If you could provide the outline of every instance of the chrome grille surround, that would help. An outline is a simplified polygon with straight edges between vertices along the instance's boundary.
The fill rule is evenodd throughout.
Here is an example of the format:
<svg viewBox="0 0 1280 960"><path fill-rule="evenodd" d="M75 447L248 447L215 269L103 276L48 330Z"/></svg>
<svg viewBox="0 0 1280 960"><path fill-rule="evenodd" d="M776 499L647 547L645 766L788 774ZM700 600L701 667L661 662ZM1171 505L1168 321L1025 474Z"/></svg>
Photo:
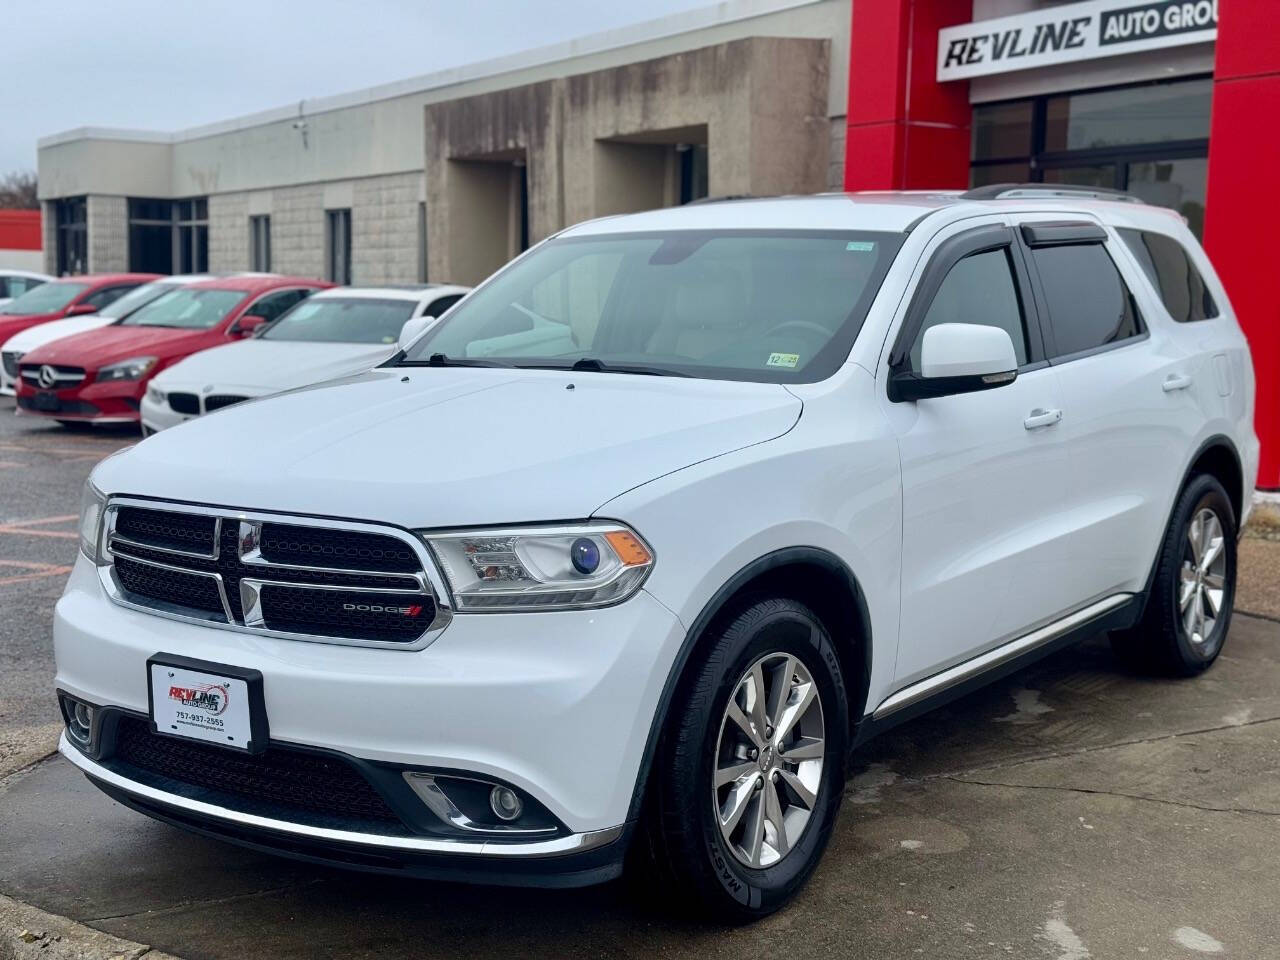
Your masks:
<svg viewBox="0 0 1280 960"><path fill-rule="evenodd" d="M385 524L182 503L112 495L104 508L98 535L98 575L109 598L118 605L175 620L255 635L301 641L399 650L422 650L438 637L452 620L452 604L447 588L426 545L408 530ZM277 585L296 590L318 590L403 596L406 603L416 599L432 603L434 615L417 639L410 641L386 640L273 630L267 626L260 599L263 585ZM380 570L307 565L267 561L259 550L262 526L268 522L323 531L348 531L394 538L408 547L418 559L418 571L390 573ZM117 558L212 580L223 607L219 614L132 593L125 588L114 566ZM115 528L121 507L215 519L213 542L210 550L189 550L144 543L120 535ZM235 523L238 564L261 574L240 577L234 603L223 575L183 561L219 561L223 531ZM376 583L367 586L326 582L331 575L368 578ZM278 580L272 578L272 570L290 574ZM306 574L316 574L315 583L306 582ZM148 554L163 553L163 563Z"/></svg>

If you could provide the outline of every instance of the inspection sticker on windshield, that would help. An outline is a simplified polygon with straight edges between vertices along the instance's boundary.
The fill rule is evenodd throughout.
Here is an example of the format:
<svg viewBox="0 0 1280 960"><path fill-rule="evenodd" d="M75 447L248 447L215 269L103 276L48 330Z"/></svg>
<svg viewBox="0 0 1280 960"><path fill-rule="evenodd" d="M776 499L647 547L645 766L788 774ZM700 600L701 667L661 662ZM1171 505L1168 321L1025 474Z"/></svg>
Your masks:
<svg viewBox="0 0 1280 960"><path fill-rule="evenodd" d="M800 355L788 353L771 353L767 361L766 366L773 367L778 367L795 368L798 364Z"/></svg>
<svg viewBox="0 0 1280 960"><path fill-rule="evenodd" d="M849 241L846 245L846 251L853 252L873 252L875 248L875 243L868 241Z"/></svg>

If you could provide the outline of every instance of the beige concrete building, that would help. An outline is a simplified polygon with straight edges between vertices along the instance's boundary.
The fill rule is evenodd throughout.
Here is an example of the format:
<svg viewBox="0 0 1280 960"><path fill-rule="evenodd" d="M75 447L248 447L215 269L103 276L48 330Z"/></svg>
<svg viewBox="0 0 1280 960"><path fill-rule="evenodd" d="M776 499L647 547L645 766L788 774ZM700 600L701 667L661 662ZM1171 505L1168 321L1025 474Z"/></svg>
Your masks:
<svg viewBox="0 0 1280 960"><path fill-rule="evenodd" d="M851 0L733 0L727 3L508 57L172 133L85 127L44 138L39 145L40 194L44 209L46 269L58 273L132 269L174 272L264 269L358 283L426 280L474 283L533 242L581 219L723 195L815 192L842 185Z"/></svg>

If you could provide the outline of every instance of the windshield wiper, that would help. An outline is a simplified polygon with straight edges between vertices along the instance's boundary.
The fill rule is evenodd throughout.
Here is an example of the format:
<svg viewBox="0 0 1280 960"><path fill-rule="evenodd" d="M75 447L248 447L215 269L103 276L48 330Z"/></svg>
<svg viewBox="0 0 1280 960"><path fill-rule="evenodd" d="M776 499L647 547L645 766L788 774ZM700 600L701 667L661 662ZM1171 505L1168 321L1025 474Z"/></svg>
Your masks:
<svg viewBox="0 0 1280 960"><path fill-rule="evenodd" d="M395 365L400 366L458 367L506 367L510 365L499 361L480 358L456 358L450 357L443 353L433 353L425 360L411 360L403 359Z"/></svg>
<svg viewBox="0 0 1280 960"><path fill-rule="evenodd" d="M622 364L608 363L592 357L583 357L568 365L552 363L517 365L523 368L538 369L552 369L591 372L635 374L642 375L688 377L686 373L665 367L640 364Z"/></svg>

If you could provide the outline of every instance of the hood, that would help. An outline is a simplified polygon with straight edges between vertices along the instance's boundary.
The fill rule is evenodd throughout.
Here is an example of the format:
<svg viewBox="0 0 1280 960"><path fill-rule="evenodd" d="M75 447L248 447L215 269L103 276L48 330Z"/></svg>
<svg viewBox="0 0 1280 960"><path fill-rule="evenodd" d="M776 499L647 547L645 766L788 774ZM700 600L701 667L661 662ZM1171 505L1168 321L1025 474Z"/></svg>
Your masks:
<svg viewBox="0 0 1280 960"><path fill-rule="evenodd" d="M111 318L93 314L73 317L43 323L19 333L3 344L2 350L27 352L52 341L109 325L114 322Z"/></svg>
<svg viewBox="0 0 1280 960"><path fill-rule="evenodd" d="M803 404L780 385L632 375L467 368L390 368L231 407L161 432L99 465L93 480L104 491L240 507L393 522L408 527L442 527L582 519L623 491L683 467L783 435L797 422Z"/></svg>
<svg viewBox="0 0 1280 960"><path fill-rule="evenodd" d="M61 312L47 314L25 315L7 315L0 312L0 344L4 343L17 334L30 328L60 318Z"/></svg>
<svg viewBox="0 0 1280 960"><path fill-rule="evenodd" d="M189 330L172 328L119 325L109 325L73 335L36 348L23 358L23 362L54 363L86 367L91 369L136 356L158 356L163 360L192 351L208 343L211 336L216 336L216 330Z"/></svg>
<svg viewBox="0 0 1280 960"><path fill-rule="evenodd" d="M197 393L209 386L215 392L240 391L255 395L278 392L367 371L390 356L398 349L396 345L340 343L313 343L249 339L202 351L180 361L157 376L153 383L162 390L189 389Z"/></svg>

